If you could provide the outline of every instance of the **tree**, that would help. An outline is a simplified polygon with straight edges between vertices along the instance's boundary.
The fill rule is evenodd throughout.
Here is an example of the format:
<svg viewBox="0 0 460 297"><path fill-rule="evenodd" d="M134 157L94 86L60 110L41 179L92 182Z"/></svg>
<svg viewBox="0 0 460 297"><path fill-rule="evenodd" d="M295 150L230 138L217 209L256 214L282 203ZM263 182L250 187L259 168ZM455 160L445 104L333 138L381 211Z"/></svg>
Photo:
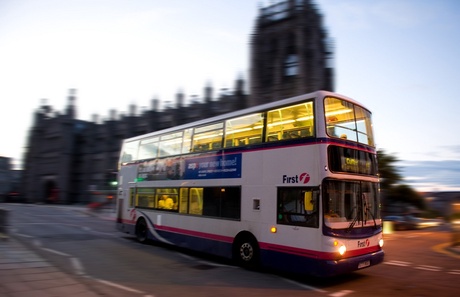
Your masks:
<svg viewBox="0 0 460 297"><path fill-rule="evenodd" d="M378 158L378 163L380 179L380 185L384 198L385 204L389 204L397 202L402 202L419 208L420 209L426 209L426 206L420 194L419 194L409 186L402 183L402 177L398 170L397 166L394 164L399 161L394 155L388 155L384 150L380 150L377 152Z"/></svg>
<svg viewBox="0 0 460 297"><path fill-rule="evenodd" d="M380 177L380 182L381 190L384 191L390 190L394 186L398 184L402 181L402 177L398 171L397 167L394 164L399 161L395 156L386 154L384 150L378 150L377 155L378 161L378 165Z"/></svg>
<svg viewBox="0 0 460 297"><path fill-rule="evenodd" d="M404 184L400 184L393 187L388 194L388 199L389 197L391 202L402 202L416 207L421 210L426 210L426 206L425 202L419 194L413 189L409 186Z"/></svg>

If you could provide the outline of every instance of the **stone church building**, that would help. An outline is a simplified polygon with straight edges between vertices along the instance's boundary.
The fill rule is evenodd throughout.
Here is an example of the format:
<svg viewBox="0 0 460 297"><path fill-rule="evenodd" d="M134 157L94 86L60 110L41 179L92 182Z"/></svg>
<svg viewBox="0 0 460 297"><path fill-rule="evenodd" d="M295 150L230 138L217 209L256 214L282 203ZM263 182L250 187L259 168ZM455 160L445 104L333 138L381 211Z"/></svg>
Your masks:
<svg viewBox="0 0 460 297"><path fill-rule="evenodd" d="M177 93L174 105L160 111L158 99L152 100L150 109L137 112L136 106L129 106L129 113L117 115L115 110L110 111L109 119L99 121L95 115L92 121L82 121L77 118L78 101L76 90L69 90L67 106L65 110L60 112L43 102L35 112L32 126L29 133L26 153L24 157L23 194L27 202L70 203L87 203L94 200L95 193L112 193L116 187L110 183L116 179L117 165L121 143L123 139L256 105L322 89L333 91L333 69L330 62L333 56L330 41L322 23L322 16L311 0L287 0L260 8L250 39L250 53L249 94L247 94L244 79L236 79L233 91L224 91L214 98L212 86L206 86L200 99L185 106L185 94Z"/></svg>

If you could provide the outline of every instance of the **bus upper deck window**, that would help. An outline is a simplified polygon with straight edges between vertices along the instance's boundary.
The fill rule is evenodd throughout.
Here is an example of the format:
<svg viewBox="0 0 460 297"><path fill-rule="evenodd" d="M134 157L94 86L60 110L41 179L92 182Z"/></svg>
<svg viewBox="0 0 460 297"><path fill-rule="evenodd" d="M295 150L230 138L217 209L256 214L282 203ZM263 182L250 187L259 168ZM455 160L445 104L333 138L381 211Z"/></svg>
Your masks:
<svg viewBox="0 0 460 297"><path fill-rule="evenodd" d="M326 97L325 100L325 111L326 131L329 136L357 142L369 145L374 146L373 134L372 129L371 113L363 108L350 102L338 98Z"/></svg>
<svg viewBox="0 0 460 297"><path fill-rule="evenodd" d="M268 111L267 116L267 135L266 141L270 141L294 139L313 136L314 126L313 102L307 102L299 104Z"/></svg>

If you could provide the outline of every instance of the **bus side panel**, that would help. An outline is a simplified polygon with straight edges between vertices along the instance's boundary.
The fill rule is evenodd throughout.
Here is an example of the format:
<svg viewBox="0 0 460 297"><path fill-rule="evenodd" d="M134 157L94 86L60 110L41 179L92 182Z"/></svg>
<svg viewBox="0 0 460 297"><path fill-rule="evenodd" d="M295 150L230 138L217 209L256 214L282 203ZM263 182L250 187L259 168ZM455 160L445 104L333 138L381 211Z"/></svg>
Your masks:
<svg viewBox="0 0 460 297"><path fill-rule="evenodd" d="M218 239L199 237L198 236L166 231L159 231L158 229L157 233L163 238L174 244L175 246L209 254L227 258L231 258L232 252L232 242L218 240Z"/></svg>
<svg viewBox="0 0 460 297"><path fill-rule="evenodd" d="M229 220L223 220L204 217L199 217L191 215L171 214L167 214L160 212L137 210L138 215L144 217L148 223L148 238L155 241L161 242L180 247L224 257L228 258L232 258L232 248L233 240L237 233L237 231L240 226L240 222ZM221 232L226 228L228 232Z"/></svg>
<svg viewBox="0 0 460 297"><path fill-rule="evenodd" d="M325 170L321 171L327 163L319 158L319 153L320 145L302 145L285 149L273 150L268 150L263 152L263 161L258 164L248 164L251 166L259 167L263 176L263 185L292 186L316 186L320 184ZM276 191L270 195L276 199ZM247 171L243 170L244 174ZM253 184L252 181L248 184Z"/></svg>

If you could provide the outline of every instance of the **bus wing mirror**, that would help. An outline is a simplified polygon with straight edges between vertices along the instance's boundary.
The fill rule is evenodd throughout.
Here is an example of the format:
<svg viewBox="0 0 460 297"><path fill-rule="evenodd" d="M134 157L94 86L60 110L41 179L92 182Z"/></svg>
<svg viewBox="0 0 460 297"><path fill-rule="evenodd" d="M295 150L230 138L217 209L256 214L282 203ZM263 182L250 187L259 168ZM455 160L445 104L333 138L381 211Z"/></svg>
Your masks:
<svg viewBox="0 0 460 297"><path fill-rule="evenodd" d="M305 211L312 211L314 210L314 206L312 198L312 192L305 192L304 195L304 207Z"/></svg>

